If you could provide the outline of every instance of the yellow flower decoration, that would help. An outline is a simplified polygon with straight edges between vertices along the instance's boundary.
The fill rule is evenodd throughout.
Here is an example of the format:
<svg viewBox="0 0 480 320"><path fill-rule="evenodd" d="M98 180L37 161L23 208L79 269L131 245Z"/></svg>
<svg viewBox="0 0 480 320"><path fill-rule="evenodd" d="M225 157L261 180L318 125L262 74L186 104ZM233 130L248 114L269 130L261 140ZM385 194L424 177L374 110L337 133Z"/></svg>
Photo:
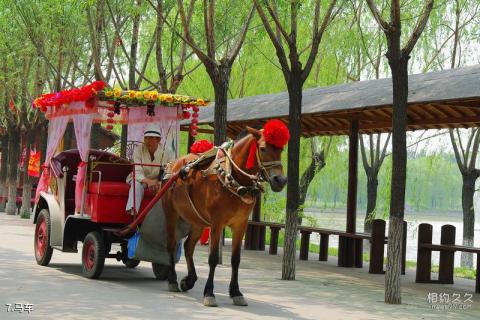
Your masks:
<svg viewBox="0 0 480 320"><path fill-rule="evenodd" d="M205 106L206 104L204 99L198 98L197 101L196 101L199 106Z"/></svg>
<svg viewBox="0 0 480 320"><path fill-rule="evenodd" d="M165 101L170 103L173 102L173 96L171 95L166 95L165 100Z"/></svg>
<svg viewBox="0 0 480 320"><path fill-rule="evenodd" d="M144 91L143 93L143 97L145 100L149 100L151 97L151 95L149 91Z"/></svg>
<svg viewBox="0 0 480 320"><path fill-rule="evenodd" d="M131 99L135 98L135 91L131 90L129 90L128 93L128 97Z"/></svg>
<svg viewBox="0 0 480 320"><path fill-rule="evenodd" d="M117 98L121 96L122 91L119 89L115 89L114 93L114 97L118 97Z"/></svg>
<svg viewBox="0 0 480 320"><path fill-rule="evenodd" d="M114 91L109 90L107 91L105 91L105 95L108 97L112 97L114 93L112 92Z"/></svg>
<svg viewBox="0 0 480 320"><path fill-rule="evenodd" d="M152 91L151 90L150 95L151 100L156 101L158 100L159 96L157 91Z"/></svg>
<svg viewBox="0 0 480 320"><path fill-rule="evenodd" d="M137 91L136 93L135 91L135 98L138 99L142 99L143 97L143 95L141 91Z"/></svg>

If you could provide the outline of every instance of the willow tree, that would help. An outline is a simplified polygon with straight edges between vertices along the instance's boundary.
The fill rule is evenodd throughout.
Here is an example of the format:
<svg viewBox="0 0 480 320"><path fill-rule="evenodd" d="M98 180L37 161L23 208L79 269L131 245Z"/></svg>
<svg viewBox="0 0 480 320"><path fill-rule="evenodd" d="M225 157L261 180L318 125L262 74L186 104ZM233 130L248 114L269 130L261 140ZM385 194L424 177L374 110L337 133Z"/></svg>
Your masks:
<svg viewBox="0 0 480 320"><path fill-rule="evenodd" d="M336 0L330 1L321 19L321 0L316 0L313 9L300 1L290 1L290 18L288 22L282 20L285 15L280 15L276 1L262 0L254 0L255 6L269 37L275 48L277 57L286 83L289 97L289 128L291 137L288 146L288 175L285 236L282 272L282 280L295 280L295 272L296 241L297 231L300 187L299 182L299 161L300 147L302 94L303 86L311 71L318 54L319 46L325 31L335 17L334 10ZM298 37L299 20L307 19L302 15L307 15L313 12L311 35L303 37ZM310 43L304 43L305 39L309 39ZM302 53L307 53L307 57L302 57ZM290 31L286 28L290 25Z"/></svg>
<svg viewBox="0 0 480 320"><path fill-rule="evenodd" d="M391 69L393 94L392 137L392 171L390 208L387 257L387 265L385 281L385 303L401 304L401 291L400 286L402 241L405 199L407 153L406 148L407 107L408 89L408 63L411 52L427 24L430 13L433 7L433 0L427 0L418 18L413 31L403 47L401 43L402 29L400 0L390 0L390 22L385 21L373 0L366 1L375 19L385 34L387 41L387 51L386 56Z"/></svg>
<svg viewBox="0 0 480 320"><path fill-rule="evenodd" d="M183 0L177 0L178 8L180 17L183 27L183 36L184 40L190 47L204 66L209 77L212 83L215 97L214 124L215 129L214 136L214 142L217 146L224 142L226 138L227 118L227 107L228 95L232 66L240 51L244 42L254 11L253 5L249 10L241 10L247 6L243 1L230 0L232 1L222 1L221 6L217 6L217 1L214 0L204 1L202 7L204 35L194 37L188 17L194 14L195 0L191 0L186 13ZM199 44L205 42L205 47Z"/></svg>

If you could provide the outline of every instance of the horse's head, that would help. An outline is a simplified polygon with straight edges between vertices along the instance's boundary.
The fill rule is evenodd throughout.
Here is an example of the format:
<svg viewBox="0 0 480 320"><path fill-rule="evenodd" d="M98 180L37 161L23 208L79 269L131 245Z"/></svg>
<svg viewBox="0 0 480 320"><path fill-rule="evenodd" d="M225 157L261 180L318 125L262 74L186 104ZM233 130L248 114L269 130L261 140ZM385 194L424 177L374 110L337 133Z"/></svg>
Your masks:
<svg viewBox="0 0 480 320"><path fill-rule="evenodd" d="M287 182L287 178L284 174L281 159L281 154L290 137L288 129L282 121L278 120L269 120L261 131L253 128L247 127L247 131L254 136L257 142L256 145L256 160L260 169L260 173L265 180L269 182L271 188L274 192L278 192L282 190ZM250 152L254 152L252 148Z"/></svg>

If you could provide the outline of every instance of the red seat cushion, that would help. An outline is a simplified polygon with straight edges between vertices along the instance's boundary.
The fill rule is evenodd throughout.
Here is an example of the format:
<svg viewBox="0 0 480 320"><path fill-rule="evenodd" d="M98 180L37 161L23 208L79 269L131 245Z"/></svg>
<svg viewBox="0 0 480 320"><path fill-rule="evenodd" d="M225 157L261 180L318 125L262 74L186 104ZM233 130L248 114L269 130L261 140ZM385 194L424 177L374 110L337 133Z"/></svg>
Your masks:
<svg viewBox="0 0 480 320"><path fill-rule="evenodd" d="M94 194L104 195L117 196L123 196L128 197L129 190L130 186L127 182L117 182L103 181L101 182L94 182L90 183L89 189L89 193Z"/></svg>

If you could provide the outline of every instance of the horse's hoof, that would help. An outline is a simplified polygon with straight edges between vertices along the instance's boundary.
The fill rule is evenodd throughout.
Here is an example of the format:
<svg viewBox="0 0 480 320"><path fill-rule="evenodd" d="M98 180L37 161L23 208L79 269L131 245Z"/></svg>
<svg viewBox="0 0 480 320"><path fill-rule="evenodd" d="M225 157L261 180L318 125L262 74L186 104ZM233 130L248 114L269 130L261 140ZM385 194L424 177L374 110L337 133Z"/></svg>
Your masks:
<svg viewBox="0 0 480 320"><path fill-rule="evenodd" d="M178 283L176 282L174 283L169 283L168 288L170 292L181 292L178 286Z"/></svg>
<svg viewBox="0 0 480 320"><path fill-rule="evenodd" d="M182 279L180 283L180 287L183 292L185 292L193 288L193 285L189 285L188 280L188 278L183 278L185 279Z"/></svg>
<svg viewBox="0 0 480 320"><path fill-rule="evenodd" d="M234 296L236 297L232 297L232 298L234 305L241 306L248 306L248 304L246 300L243 296Z"/></svg>
<svg viewBox="0 0 480 320"><path fill-rule="evenodd" d="M205 298L204 296L204 300L203 302L204 306L213 307L218 307L218 305L216 301L215 297L210 296L206 296Z"/></svg>

